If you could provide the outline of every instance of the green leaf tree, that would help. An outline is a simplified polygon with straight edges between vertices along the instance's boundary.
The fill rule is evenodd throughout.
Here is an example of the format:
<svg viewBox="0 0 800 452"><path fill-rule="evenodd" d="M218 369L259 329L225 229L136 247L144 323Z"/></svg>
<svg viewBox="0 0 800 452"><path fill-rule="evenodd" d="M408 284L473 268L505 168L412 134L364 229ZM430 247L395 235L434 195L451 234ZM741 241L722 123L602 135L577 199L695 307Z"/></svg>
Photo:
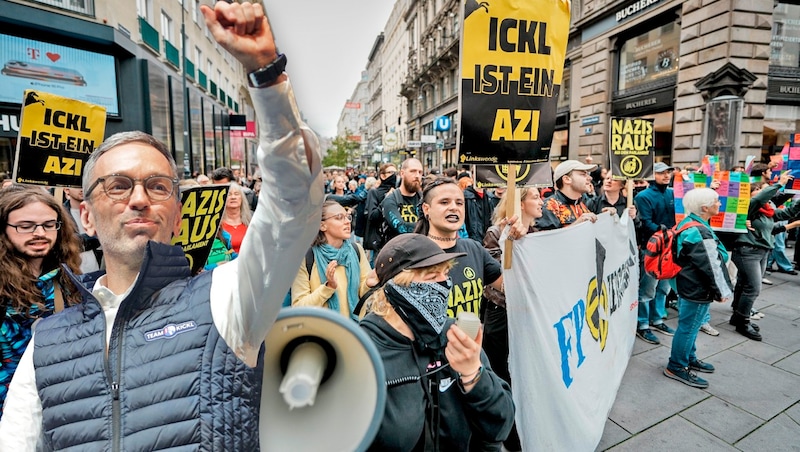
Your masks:
<svg viewBox="0 0 800 452"><path fill-rule="evenodd" d="M349 131L345 130L345 135L334 138L331 145L327 150L327 154L322 161L324 167L335 166L345 167L353 165L357 161L360 148L360 143L348 139Z"/></svg>

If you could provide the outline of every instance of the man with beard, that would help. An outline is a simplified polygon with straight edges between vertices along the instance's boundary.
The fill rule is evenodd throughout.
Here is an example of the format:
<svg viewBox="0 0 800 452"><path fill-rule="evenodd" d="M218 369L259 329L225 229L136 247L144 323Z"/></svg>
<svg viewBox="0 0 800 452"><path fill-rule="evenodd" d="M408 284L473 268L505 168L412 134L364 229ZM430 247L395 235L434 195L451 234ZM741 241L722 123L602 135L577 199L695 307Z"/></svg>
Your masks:
<svg viewBox="0 0 800 452"><path fill-rule="evenodd" d="M387 226L387 241L400 234L413 232L418 219L417 207L421 199L421 187L423 170L421 162L413 157L402 162L400 173L401 183L400 187L387 195L381 205L383 216Z"/></svg>
<svg viewBox="0 0 800 452"><path fill-rule="evenodd" d="M585 204L583 195L591 191L592 183L590 172L595 170L598 165L581 163L575 160L566 160L558 165L554 171L553 179L557 190L545 200L543 215L537 222L537 228L544 230L556 229L587 221L596 222L597 216Z"/></svg>
<svg viewBox="0 0 800 452"><path fill-rule="evenodd" d="M202 4L200 8L213 38L240 62L252 83L249 91L259 123L260 139L257 157L263 179L278 190L267 190L261 195L237 259L193 277L182 247L171 245L172 237L181 230L181 200L177 166L168 147L144 132L120 132L109 137L92 153L83 170L84 199L80 218L88 233L97 235L104 249L107 273L75 282L84 300L79 304L41 321L11 384L0 429L0 451L65 450L207 450L256 451L260 449L258 433L263 344L309 244L319 229L323 192L318 138L302 121L284 65L287 57L279 54L265 13L261 4L217 2L213 8ZM52 229L54 218L28 218L24 230Z"/></svg>
<svg viewBox="0 0 800 452"><path fill-rule="evenodd" d="M33 323L40 318L46 317L70 304L76 303L81 299L60 268L60 264L65 264L73 271L79 271L81 245L71 220L53 197L39 188L16 185L0 190L0 224L3 228L0 234L0 324L0 407L0 418L10 381L31 338Z"/></svg>

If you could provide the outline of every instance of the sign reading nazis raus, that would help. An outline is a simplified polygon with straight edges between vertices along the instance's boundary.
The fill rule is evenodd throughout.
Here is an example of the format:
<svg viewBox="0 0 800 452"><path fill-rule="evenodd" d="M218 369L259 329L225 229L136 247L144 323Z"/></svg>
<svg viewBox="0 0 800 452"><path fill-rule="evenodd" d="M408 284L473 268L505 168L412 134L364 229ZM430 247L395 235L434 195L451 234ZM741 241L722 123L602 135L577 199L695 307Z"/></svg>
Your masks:
<svg viewBox="0 0 800 452"><path fill-rule="evenodd" d="M106 115L106 108L76 100L39 91L27 90L24 93L20 128L13 174L13 180L18 183L51 186L63 186L80 187L84 164L96 147L103 143Z"/></svg>
<svg viewBox="0 0 800 452"><path fill-rule="evenodd" d="M655 131L653 119L631 118L611 118L610 139L609 149L612 175L614 179L648 179L653 176Z"/></svg>
<svg viewBox="0 0 800 452"><path fill-rule="evenodd" d="M229 189L229 185L207 185L182 189L181 197L182 201L182 220L179 234L173 237L172 244L182 246L190 265L193 274L198 273L204 266L211 252L214 240L221 225L223 213Z"/></svg>
<svg viewBox="0 0 800 452"><path fill-rule="evenodd" d="M532 3L508 0L493 0L485 1L467 0L464 4L464 21L461 51L461 121L459 149L459 162L465 164L539 163L548 161L556 117L556 104L561 87L570 15L570 2L565 0L538 0Z"/></svg>

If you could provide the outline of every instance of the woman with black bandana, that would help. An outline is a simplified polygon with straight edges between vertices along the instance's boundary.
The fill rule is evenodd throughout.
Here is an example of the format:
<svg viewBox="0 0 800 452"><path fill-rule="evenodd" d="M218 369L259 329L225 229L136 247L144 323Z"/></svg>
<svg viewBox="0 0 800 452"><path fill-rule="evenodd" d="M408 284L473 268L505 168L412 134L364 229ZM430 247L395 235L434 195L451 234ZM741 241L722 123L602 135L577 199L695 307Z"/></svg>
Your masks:
<svg viewBox="0 0 800 452"><path fill-rule="evenodd" d="M485 355L481 350L481 330L473 340L447 317L447 299L451 286L448 274L454 258L461 257L464 253L445 253L435 242L420 234L403 234L388 242L377 257L375 270L381 287L372 298L369 305L370 312L360 324L374 341L383 359L387 380L387 401L381 428L369 450L392 451L460 451L475 450L476 445L500 442L507 437L514 419L515 410L508 385L494 374Z"/></svg>

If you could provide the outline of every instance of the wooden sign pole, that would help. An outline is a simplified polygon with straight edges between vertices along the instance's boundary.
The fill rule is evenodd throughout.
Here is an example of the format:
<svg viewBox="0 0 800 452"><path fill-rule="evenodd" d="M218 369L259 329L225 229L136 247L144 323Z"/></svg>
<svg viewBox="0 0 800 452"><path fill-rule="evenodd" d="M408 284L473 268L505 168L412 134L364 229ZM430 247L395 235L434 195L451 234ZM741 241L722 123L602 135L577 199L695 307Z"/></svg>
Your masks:
<svg viewBox="0 0 800 452"><path fill-rule="evenodd" d="M627 208L630 208L629 209L633 206L634 190L634 180L632 179L627 179L626 183L627 201Z"/></svg>
<svg viewBox="0 0 800 452"><path fill-rule="evenodd" d="M506 217L515 216L521 221L521 209L519 192L516 187L517 172L517 168L515 164L508 164L508 171L506 195ZM503 254L503 263L504 269L510 269L512 264L512 254L513 244L511 240L507 239L505 243Z"/></svg>

